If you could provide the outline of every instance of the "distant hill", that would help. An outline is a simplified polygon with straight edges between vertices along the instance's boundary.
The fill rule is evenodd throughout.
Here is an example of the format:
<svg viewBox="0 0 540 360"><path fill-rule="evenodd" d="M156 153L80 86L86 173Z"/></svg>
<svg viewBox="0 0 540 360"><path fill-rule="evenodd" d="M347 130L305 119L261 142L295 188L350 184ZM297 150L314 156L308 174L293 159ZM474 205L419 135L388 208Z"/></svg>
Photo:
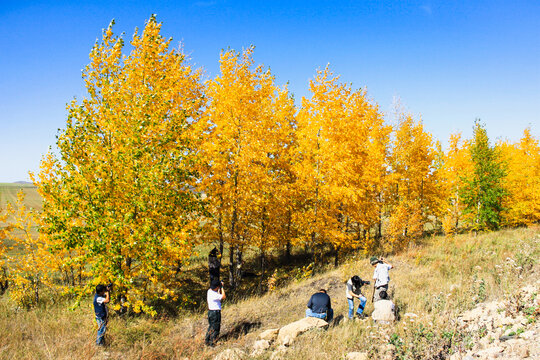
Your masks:
<svg viewBox="0 0 540 360"><path fill-rule="evenodd" d="M19 184L28 185L32 185L33 187L33 183L32 182L24 181L15 181L17 182L13 182L13 184Z"/></svg>
<svg viewBox="0 0 540 360"><path fill-rule="evenodd" d="M22 190L26 195L25 200L25 204L29 207L33 208L37 210L42 210L42 200L40 196L37 191L36 187L31 183L23 181L14 183L0 183L0 207L4 207L8 203L15 203L17 198L17 193Z"/></svg>

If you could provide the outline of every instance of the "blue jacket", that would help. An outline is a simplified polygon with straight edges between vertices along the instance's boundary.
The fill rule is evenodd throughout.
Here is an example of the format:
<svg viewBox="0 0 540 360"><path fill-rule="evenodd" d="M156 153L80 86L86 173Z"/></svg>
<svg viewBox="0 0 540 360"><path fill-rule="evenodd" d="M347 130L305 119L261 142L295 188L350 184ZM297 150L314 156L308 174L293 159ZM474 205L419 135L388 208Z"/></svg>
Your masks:
<svg viewBox="0 0 540 360"><path fill-rule="evenodd" d="M307 305L307 307L311 309L314 313L326 313L330 308L331 310L331 302L330 298L327 294L320 292L319 292L312 295Z"/></svg>
<svg viewBox="0 0 540 360"><path fill-rule="evenodd" d="M106 319L107 317L107 311L106 304L104 303L99 304L97 301L98 297L101 297L97 294L95 294L93 302L94 309L96 317L102 319Z"/></svg>

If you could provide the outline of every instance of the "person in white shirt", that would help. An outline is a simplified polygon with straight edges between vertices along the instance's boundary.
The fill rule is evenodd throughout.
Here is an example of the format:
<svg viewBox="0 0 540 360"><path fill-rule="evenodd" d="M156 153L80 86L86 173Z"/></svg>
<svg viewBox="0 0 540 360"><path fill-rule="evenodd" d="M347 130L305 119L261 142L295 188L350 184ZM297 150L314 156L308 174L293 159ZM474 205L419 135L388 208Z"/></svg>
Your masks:
<svg viewBox="0 0 540 360"><path fill-rule="evenodd" d="M370 260L371 265L375 268L373 277L374 283L374 289L373 300L374 302L380 300L380 292L383 291L387 292L390 279L389 276L389 270L394 267L383 258L371 257Z"/></svg>
<svg viewBox="0 0 540 360"><path fill-rule="evenodd" d="M206 345L210 346L214 346L215 341L219 335L220 331L221 319L221 303L226 297L222 282L214 278L211 283L210 288L207 292L208 312L208 319L209 325L205 339Z"/></svg>
<svg viewBox="0 0 540 360"><path fill-rule="evenodd" d="M393 302L388 299L387 291L381 291L379 294L380 300L374 303L374 311L372 312L372 316L373 320L377 323L388 324L394 322L395 318L395 306Z"/></svg>

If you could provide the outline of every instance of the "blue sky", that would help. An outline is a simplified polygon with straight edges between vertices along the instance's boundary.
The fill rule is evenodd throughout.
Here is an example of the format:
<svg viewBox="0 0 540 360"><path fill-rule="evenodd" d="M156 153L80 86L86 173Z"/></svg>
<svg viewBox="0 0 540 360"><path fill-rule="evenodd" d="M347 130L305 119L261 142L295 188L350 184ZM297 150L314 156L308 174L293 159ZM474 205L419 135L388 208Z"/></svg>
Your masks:
<svg viewBox="0 0 540 360"><path fill-rule="evenodd" d="M403 106L412 113L422 117L425 127L444 143L450 134L459 131L470 137L475 118L481 118L486 125L491 139L505 138L517 140L529 125L537 138L540 132L540 1L219 1L0 1L0 166L0 183L29 179L26 172L38 170L40 158L54 142L58 129L64 127L66 116L65 104L75 97L85 96L80 70L88 63L89 50L112 18L116 21L115 31L130 39L135 27L142 28L152 12L163 22L162 34L173 37L175 45L181 43L194 64L204 68L208 78L216 75L220 50L229 47L240 50L252 44L256 46L255 61L270 67L280 84L288 82L297 100L308 95L308 82L317 69L329 63L333 71L356 88L367 87L369 96L390 114L395 97L399 97Z"/></svg>

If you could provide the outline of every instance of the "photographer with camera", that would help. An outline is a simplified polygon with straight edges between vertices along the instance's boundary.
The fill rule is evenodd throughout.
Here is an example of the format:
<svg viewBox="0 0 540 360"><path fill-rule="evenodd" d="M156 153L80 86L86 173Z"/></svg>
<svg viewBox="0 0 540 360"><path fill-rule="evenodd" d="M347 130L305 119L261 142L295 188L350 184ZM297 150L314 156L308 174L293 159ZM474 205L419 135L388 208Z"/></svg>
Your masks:
<svg viewBox="0 0 540 360"><path fill-rule="evenodd" d="M389 276L389 270L394 267L383 258L378 258L373 255L370 259L370 264L375 268L373 278L374 282L374 286L372 300L373 302L377 301L381 299L380 294L383 291L388 292L388 287L390 279Z"/></svg>
<svg viewBox="0 0 540 360"><path fill-rule="evenodd" d="M354 298L358 298L359 302L358 308L355 315L363 319L364 315L363 313L367 299L362 293L361 290L362 286L366 284L370 284L370 281L363 281L359 276L355 275L349 279L346 284L346 295L349 308L349 312L348 315L349 319L353 319L354 305Z"/></svg>
<svg viewBox="0 0 540 360"><path fill-rule="evenodd" d="M110 291L112 287L112 284L108 284L107 286L101 284L96 286L96 291L93 302L94 310L98 327L96 343L99 347L104 345L104 337L106 330L108 315L108 310L106 304L110 303Z"/></svg>
<svg viewBox="0 0 540 360"><path fill-rule="evenodd" d="M206 345L213 347L216 339L218 338L220 332L221 318L221 302L226 298L225 291L223 287L223 283L217 279L213 279L207 292L208 312L208 319L209 325L205 339Z"/></svg>

